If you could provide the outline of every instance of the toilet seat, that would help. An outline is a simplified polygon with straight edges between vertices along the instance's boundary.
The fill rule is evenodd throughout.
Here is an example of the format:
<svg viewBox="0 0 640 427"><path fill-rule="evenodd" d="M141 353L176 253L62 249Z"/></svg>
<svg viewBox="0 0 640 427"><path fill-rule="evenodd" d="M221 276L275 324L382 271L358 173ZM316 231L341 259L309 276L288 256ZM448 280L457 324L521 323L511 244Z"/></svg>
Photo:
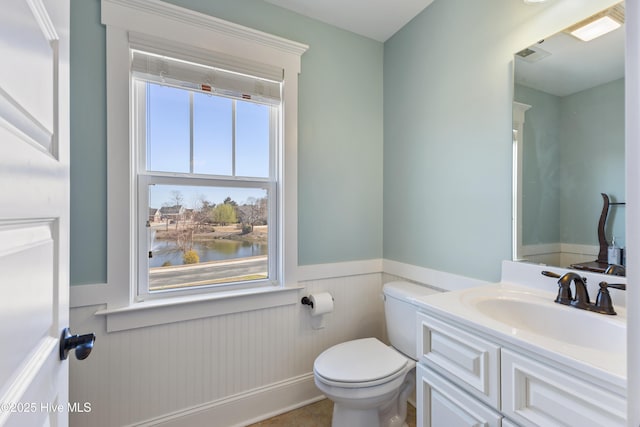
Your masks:
<svg viewBox="0 0 640 427"><path fill-rule="evenodd" d="M405 374L412 361L391 347L374 338L366 338L342 343L329 348L316 358L314 365L314 372L321 381L329 385L349 388L370 387L391 381Z"/></svg>

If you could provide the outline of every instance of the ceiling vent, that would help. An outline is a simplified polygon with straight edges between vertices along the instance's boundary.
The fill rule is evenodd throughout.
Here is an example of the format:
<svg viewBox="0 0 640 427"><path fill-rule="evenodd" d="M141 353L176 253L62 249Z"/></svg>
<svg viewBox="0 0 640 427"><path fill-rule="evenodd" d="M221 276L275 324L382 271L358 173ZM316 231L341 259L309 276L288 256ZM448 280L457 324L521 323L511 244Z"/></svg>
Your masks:
<svg viewBox="0 0 640 427"><path fill-rule="evenodd" d="M516 56L525 61L532 63L537 62L542 59L546 57L551 55L551 53L547 51L543 50L543 49L536 45L537 46L532 46L524 49L516 53Z"/></svg>

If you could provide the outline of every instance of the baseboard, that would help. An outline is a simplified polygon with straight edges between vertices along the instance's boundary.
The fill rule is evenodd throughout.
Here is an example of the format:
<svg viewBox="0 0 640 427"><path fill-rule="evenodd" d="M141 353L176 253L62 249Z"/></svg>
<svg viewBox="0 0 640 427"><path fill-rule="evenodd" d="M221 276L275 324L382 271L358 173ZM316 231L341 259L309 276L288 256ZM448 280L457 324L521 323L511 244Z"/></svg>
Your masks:
<svg viewBox="0 0 640 427"><path fill-rule="evenodd" d="M313 378L313 372L303 375L214 401L182 410L130 425L130 427L147 427L156 426L169 427L198 426L207 427L211 426L214 419L217 426L242 427L309 404L325 398L316 387Z"/></svg>
<svg viewBox="0 0 640 427"><path fill-rule="evenodd" d="M551 254L558 253L562 251L560 243L548 243L546 244L536 244L522 245L518 253L520 257L533 256L538 255Z"/></svg>

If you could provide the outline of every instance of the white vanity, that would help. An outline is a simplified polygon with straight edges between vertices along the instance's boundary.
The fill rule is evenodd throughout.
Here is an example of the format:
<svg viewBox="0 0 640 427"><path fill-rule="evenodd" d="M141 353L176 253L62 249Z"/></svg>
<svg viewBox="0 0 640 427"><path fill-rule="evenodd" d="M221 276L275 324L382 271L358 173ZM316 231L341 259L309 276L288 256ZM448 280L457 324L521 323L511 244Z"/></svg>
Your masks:
<svg viewBox="0 0 640 427"><path fill-rule="evenodd" d="M424 297L417 300L422 310L418 315L417 413L419 426L597 426L626 426L626 312L623 306L615 304L625 294L615 294L614 306L618 315L612 316L595 313L555 303L557 282L540 276L536 270L526 280L542 284L536 288L504 281L496 284ZM596 294L593 290L602 276L589 277L591 300L595 300ZM609 276L610 283L616 282Z"/></svg>

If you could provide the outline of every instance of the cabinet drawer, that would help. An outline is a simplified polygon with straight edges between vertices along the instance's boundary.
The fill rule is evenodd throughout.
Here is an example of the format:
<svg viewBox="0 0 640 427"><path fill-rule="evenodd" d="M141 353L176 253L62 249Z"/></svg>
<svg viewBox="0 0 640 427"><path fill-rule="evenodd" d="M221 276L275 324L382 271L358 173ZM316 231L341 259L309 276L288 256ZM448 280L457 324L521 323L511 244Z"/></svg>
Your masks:
<svg viewBox="0 0 640 427"><path fill-rule="evenodd" d="M418 365L416 372L417 376L417 399L418 403L417 425L421 427L464 426L475 427L479 426L492 427L497 427L501 426L502 415L474 398L433 371L423 365Z"/></svg>
<svg viewBox="0 0 640 427"><path fill-rule="evenodd" d="M496 409L500 410L500 349L497 345L422 313L418 313L417 321L418 325L417 350L420 361L445 376L476 397Z"/></svg>
<svg viewBox="0 0 640 427"><path fill-rule="evenodd" d="M572 425L584 427L593 426L626 426L626 397L615 394L595 385L582 380L573 375L561 372L529 359L509 350L502 349L502 412L509 418L524 426L561 426Z"/></svg>

